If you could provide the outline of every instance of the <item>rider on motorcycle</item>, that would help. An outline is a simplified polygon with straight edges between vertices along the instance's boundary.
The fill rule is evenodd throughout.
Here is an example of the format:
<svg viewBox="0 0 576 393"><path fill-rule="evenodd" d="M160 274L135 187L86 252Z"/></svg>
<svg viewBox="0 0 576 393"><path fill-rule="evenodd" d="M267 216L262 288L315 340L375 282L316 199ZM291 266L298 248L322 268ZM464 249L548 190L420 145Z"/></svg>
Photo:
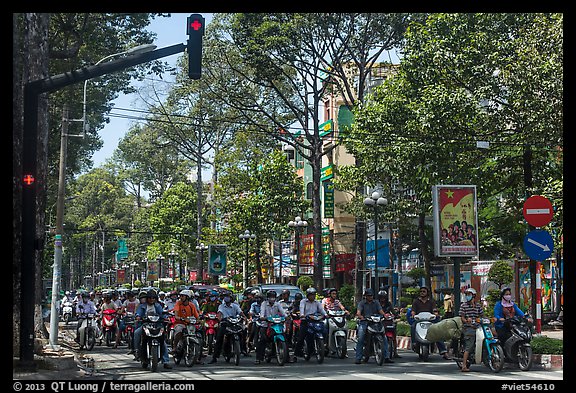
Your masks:
<svg viewBox="0 0 576 393"><path fill-rule="evenodd" d="M476 295L476 291L472 288L468 288L465 290L466 302L461 305L459 312L459 316L461 317L463 324L462 330L464 335L465 348L462 363L462 372L468 372L471 370L467 367L467 363L469 355L474 350L476 339L476 330L479 326L477 319L483 317L483 306L475 301Z"/></svg>
<svg viewBox="0 0 576 393"><path fill-rule="evenodd" d="M322 300L322 304L325 310L328 311L340 310L345 312L347 316L350 314L349 312L336 296L338 296L338 292L336 288L330 288L328 291L328 296ZM331 340L329 340L329 355L332 356L336 354L336 351L334 347L335 343ZM327 337L331 337L332 332L328 329L327 333ZM331 326L328 323L327 326Z"/></svg>
<svg viewBox="0 0 576 393"><path fill-rule="evenodd" d="M493 315L496 319L494 326L496 330L498 338L503 345L511 334L510 330L504 322L508 319L517 315L523 318L525 315L516 304L516 303L512 301L511 289L507 287L500 292L500 301L496 302Z"/></svg>
<svg viewBox="0 0 576 393"><path fill-rule="evenodd" d="M171 344L172 350L172 354L174 354L176 350L176 344L180 341L182 336L182 332L186 327L187 322L186 317L193 316L198 319L199 315L198 311L195 306L190 300L193 295L192 291L188 290L182 290L180 293L180 299L176 303L174 307L174 315L175 319L174 326L174 334L173 341Z"/></svg>
<svg viewBox="0 0 576 393"><path fill-rule="evenodd" d="M251 320L250 326L250 330L248 333L248 345L252 348L255 339L259 333L258 328L254 320L256 315L260 315L261 309L261 304L263 301L263 296L259 290L252 290L253 297L253 301L248 312L248 315Z"/></svg>
<svg viewBox="0 0 576 393"><path fill-rule="evenodd" d="M326 316L326 312L320 301L315 300L317 292L315 288L311 287L306 290L306 300L302 300L300 303L300 311L301 323L297 341L294 353L294 356L299 357L304 357L303 349L308 323L306 317L314 314L319 313Z"/></svg>
<svg viewBox="0 0 576 393"><path fill-rule="evenodd" d="M78 302L76 309L76 314L79 316L83 314L97 314L96 307L93 302L89 298L89 294L85 292L81 292L81 302ZM79 330L83 324L80 320L77 325L76 332L76 336L75 341L79 344Z"/></svg>
<svg viewBox="0 0 576 393"><path fill-rule="evenodd" d="M164 303L164 310L168 312L171 312L179 299L178 298L178 292L175 290L173 290L169 292L168 297Z"/></svg>
<svg viewBox="0 0 576 393"><path fill-rule="evenodd" d="M411 316L413 317L421 312L428 312L434 314L434 310L436 309L436 305L433 299L429 297L429 289L423 285L420 289L419 297L414 300L412 305L411 312ZM451 360L448 353L445 343L443 341L439 341L435 343L437 347L439 352L444 360ZM411 337L416 337L416 323L411 323ZM440 316L436 313L437 317L432 323L436 323L441 320Z"/></svg>
<svg viewBox="0 0 576 393"><path fill-rule="evenodd" d="M218 329L214 351L212 359L207 363L210 364L216 363L222 349L225 334L226 330L226 322L225 318L231 317L235 317L239 315L244 318L246 318L240 307L237 303L232 301L231 293L227 292L223 298L223 302L218 308L218 317L220 321L220 328Z"/></svg>
<svg viewBox="0 0 576 393"><path fill-rule="evenodd" d="M163 310L161 305L157 302L158 296L155 290L151 289L146 293L146 301L138 306L136 313L136 321L141 323L134 332L134 341L136 352L134 359L138 361L140 356L141 337L143 329L143 325L140 321L144 319L148 311L155 311L158 315L162 315ZM169 357L167 347L166 345L162 345L162 361L164 364L164 368L171 369L172 367L169 363Z"/></svg>
<svg viewBox="0 0 576 393"><path fill-rule="evenodd" d="M365 318L372 315L377 314L384 316L384 312L379 302L374 300L374 291L371 287L364 290L364 299L359 302L357 307L356 318L358 319L357 330L357 342L355 350L355 364L361 364L363 356L365 339L367 327L367 322ZM390 356L385 356L384 363L393 363L395 362L388 357ZM383 347L387 352L387 344Z"/></svg>
<svg viewBox="0 0 576 393"><path fill-rule="evenodd" d="M119 313L121 315L126 315L127 313L135 315L136 310L140 303L136 298L134 293L131 291L127 291L126 295L127 299L122 303ZM126 325L123 317L122 319L119 320L119 330L122 334L126 328ZM134 350L133 349L127 354L133 354ZM134 346L131 347L134 348Z"/></svg>
<svg viewBox="0 0 576 393"><path fill-rule="evenodd" d="M218 292L214 290L212 290L209 294L208 300L203 305L201 309L203 315L204 314L210 312L217 312L219 307L221 303L218 299Z"/></svg>
<svg viewBox="0 0 576 393"><path fill-rule="evenodd" d="M100 312L99 319L102 320L103 316L103 311L111 309L118 312L120 308L117 303L112 300L112 291L103 294L103 301L100 307ZM116 332L115 343L113 348L117 348L120 342L120 329L116 328Z"/></svg>
<svg viewBox="0 0 576 393"><path fill-rule="evenodd" d="M385 314L387 313L392 314L393 314L395 318L397 313L393 306L390 302L388 298L388 294L386 290L382 289L378 292L378 301L380 304ZM390 357L401 358L397 351L397 346L395 345L392 347L395 349L393 354L389 354ZM394 340L396 337L396 333L394 333Z"/></svg>
<svg viewBox="0 0 576 393"><path fill-rule="evenodd" d="M287 315L284 309L280 303L276 301L277 296L275 291L269 290L266 295L267 301L262 302L261 306L260 315L260 320L266 320L270 316L278 315L286 317ZM255 364L260 364L263 359L264 361L264 354L267 341L266 329L262 328L258 333L260 334L256 350L256 357Z"/></svg>

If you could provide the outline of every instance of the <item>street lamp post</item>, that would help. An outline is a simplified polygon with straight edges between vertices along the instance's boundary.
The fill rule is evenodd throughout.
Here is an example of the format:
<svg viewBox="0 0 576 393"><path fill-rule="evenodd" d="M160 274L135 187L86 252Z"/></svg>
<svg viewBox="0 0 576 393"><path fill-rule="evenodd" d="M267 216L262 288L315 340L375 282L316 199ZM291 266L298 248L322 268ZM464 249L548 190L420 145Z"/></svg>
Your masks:
<svg viewBox="0 0 576 393"><path fill-rule="evenodd" d="M374 242L374 257L375 287L375 291L379 291L378 268L378 242L377 244L378 236L377 206L385 206L388 202L386 198L381 197L381 195L378 191L374 191L370 197L367 197L364 201L365 206L373 206L374 210L374 217L373 219L375 231Z"/></svg>
<svg viewBox="0 0 576 393"><path fill-rule="evenodd" d="M207 247L204 243L201 243L195 247L198 252L199 250L200 254L200 261L199 272L200 282L204 281L203 280L203 252L208 249L208 245Z"/></svg>
<svg viewBox="0 0 576 393"><path fill-rule="evenodd" d="M297 284L300 274L300 235L301 229L308 226L308 221L302 220L300 216L296 216L294 221L289 221L288 226L295 230L295 240L297 248L296 267L296 282Z"/></svg>
<svg viewBox="0 0 576 393"><path fill-rule="evenodd" d="M256 235L248 230L245 230L244 233L239 235L239 239L242 239L246 241L246 257L243 263L243 273L242 271L243 279L243 287L245 290L248 286L248 278L247 269L249 254L249 240L251 239L255 239Z"/></svg>
<svg viewBox="0 0 576 393"><path fill-rule="evenodd" d="M164 257L161 253L157 258L157 259L159 266L158 285L158 286L162 291L161 285L164 272L163 265Z"/></svg>

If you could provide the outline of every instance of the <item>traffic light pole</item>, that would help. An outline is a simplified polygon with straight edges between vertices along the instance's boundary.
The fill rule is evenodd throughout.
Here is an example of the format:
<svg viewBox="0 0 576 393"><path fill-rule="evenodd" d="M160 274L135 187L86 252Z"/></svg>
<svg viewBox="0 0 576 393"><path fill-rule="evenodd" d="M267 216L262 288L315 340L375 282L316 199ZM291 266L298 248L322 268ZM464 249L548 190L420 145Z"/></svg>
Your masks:
<svg viewBox="0 0 576 393"><path fill-rule="evenodd" d="M22 194L21 284L20 307L20 358L19 366L23 369L34 369L34 319L35 287L34 278L36 274L35 253L43 248L41 239L36 238L37 160L38 107L40 94L56 91L70 85L103 75L123 70L129 67L141 64L185 51L186 46L182 43L148 52L133 55L92 66L79 69L54 76L26 83L24 87L24 111L22 165L23 185Z"/></svg>

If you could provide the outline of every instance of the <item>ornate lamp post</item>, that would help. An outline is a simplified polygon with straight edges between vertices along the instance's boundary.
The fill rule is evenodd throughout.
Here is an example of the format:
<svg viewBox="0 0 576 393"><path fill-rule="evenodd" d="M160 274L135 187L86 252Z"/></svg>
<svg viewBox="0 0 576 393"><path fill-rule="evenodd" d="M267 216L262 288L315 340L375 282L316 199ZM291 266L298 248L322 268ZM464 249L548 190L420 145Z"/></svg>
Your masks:
<svg viewBox="0 0 576 393"><path fill-rule="evenodd" d="M370 197L367 197L364 201L365 206L373 206L374 210L374 215L373 220L375 229L374 246L374 255L375 261L374 265L375 279L375 289L376 293L379 289L378 268L378 223L377 206L384 206L388 204L388 199L381 197L381 195L378 191L374 191Z"/></svg>
<svg viewBox="0 0 576 393"><path fill-rule="evenodd" d="M203 252L208 249L208 245L207 247L204 243L201 243L195 247L197 251L199 251L201 255L200 256L200 260L199 273L198 271L199 277L199 281L202 282L203 280Z"/></svg>
<svg viewBox="0 0 576 393"><path fill-rule="evenodd" d="M249 254L249 240L251 239L255 239L256 235L248 230L245 230L244 233L239 235L239 239L242 239L246 241L246 257L243 263L243 273L242 271L243 279L243 287L245 290L248 286L248 278L247 269Z"/></svg>
<svg viewBox="0 0 576 393"><path fill-rule="evenodd" d="M287 225L295 230L295 239L297 251L296 264L296 282L298 281L300 273L300 235L302 228L303 228L308 226L308 221L302 220L300 216L296 216L294 221L289 221Z"/></svg>

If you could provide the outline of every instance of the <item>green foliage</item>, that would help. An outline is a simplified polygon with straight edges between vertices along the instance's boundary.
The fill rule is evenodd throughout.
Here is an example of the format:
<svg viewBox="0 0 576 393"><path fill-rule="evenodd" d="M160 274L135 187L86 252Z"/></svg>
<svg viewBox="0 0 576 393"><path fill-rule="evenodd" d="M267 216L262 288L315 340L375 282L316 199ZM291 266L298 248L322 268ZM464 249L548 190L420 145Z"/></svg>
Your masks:
<svg viewBox="0 0 576 393"><path fill-rule="evenodd" d="M421 267L411 269L409 272L408 271L405 275L409 277L418 282L421 278L425 277L425 269Z"/></svg>
<svg viewBox="0 0 576 393"><path fill-rule="evenodd" d="M563 355L563 340L549 337L545 336L540 336L538 337L533 337L531 343L532 349L534 354L544 354Z"/></svg>
<svg viewBox="0 0 576 393"><path fill-rule="evenodd" d="M412 303L413 300L419 296L419 288L415 287L409 287L405 289L406 296L410 298L410 302L408 303Z"/></svg>
<svg viewBox="0 0 576 393"><path fill-rule="evenodd" d="M313 285L313 280L311 276L310 276L303 275L299 277L296 284L301 290L305 291L305 290Z"/></svg>
<svg viewBox="0 0 576 393"><path fill-rule="evenodd" d="M143 286L142 282L138 279L137 278L134 282L134 287L139 288Z"/></svg>
<svg viewBox="0 0 576 393"><path fill-rule="evenodd" d="M346 284L341 287L338 292L339 300L343 303L345 307L351 314L351 315L355 315L356 311L356 305L354 302L355 286L350 284Z"/></svg>
<svg viewBox="0 0 576 393"><path fill-rule="evenodd" d="M397 322L397 336L410 336L410 325L405 321L401 321L403 320Z"/></svg>
<svg viewBox="0 0 576 393"><path fill-rule="evenodd" d="M512 282L514 278L514 273L513 268L509 266L508 261L500 260L493 263L488 273L488 280L494 282L501 289L503 284L507 284Z"/></svg>

